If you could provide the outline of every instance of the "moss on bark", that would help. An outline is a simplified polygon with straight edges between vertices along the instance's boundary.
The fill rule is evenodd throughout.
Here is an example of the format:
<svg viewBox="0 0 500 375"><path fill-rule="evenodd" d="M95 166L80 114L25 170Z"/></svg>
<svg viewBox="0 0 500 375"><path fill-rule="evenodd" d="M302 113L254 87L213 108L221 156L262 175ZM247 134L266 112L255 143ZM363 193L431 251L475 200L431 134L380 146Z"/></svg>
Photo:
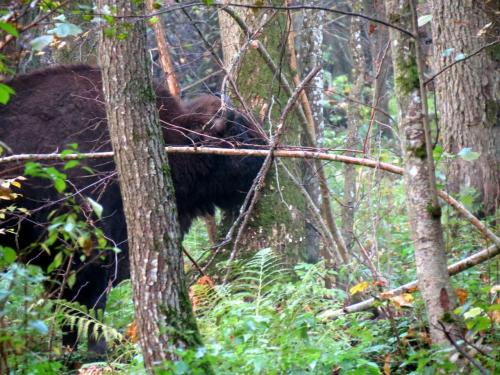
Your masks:
<svg viewBox="0 0 500 375"><path fill-rule="evenodd" d="M272 167L266 179L265 191L256 207L241 245L243 249L253 252L261 248L270 246L280 251L292 262L297 260L304 240L304 225L305 221L301 214L305 212L305 200L300 191L284 173ZM237 81L238 88L254 111L259 113L266 102L270 104L271 112L269 116L271 124L266 120L263 128L274 133L276 125L282 111L286 104L288 97L280 87L278 78L265 64L257 50L251 48L244 56L238 72ZM278 14L265 28L259 40L263 43L282 73L286 75L291 82L292 73L283 62L288 60L286 48L287 28L285 14ZM296 115L292 112L286 122L282 144L300 144L300 136L301 130L299 121ZM285 162L286 167L294 171L300 171L299 162L289 160ZM258 22L261 18L263 11L247 11L253 13L247 18ZM231 60L232 56L225 56L226 63ZM243 36L240 41L240 46L244 44ZM272 4L272 1L263 1L267 4ZM234 23L234 29L239 27Z"/></svg>

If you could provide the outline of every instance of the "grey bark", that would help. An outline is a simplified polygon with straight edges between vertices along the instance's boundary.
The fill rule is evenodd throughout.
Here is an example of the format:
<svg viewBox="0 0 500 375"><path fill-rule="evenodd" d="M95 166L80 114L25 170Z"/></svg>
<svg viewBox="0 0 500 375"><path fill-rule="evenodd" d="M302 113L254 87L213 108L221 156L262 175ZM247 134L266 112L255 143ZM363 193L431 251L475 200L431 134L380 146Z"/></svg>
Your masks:
<svg viewBox="0 0 500 375"><path fill-rule="evenodd" d="M395 82L395 88L399 109L399 127L404 158L404 178L411 236L413 240L419 288L425 303L431 336L434 343L444 345L448 344L446 336L442 330L439 323L446 320L446 316L451 314L455 305L455 299L449 281L442 229L440 220L441 211L437 203L436 188L433 179L434 172L432 154L429 154L428 131L425 126L425 107L421 83L416 72L421 67L417 65L416 40L391 28L390 33ZM386 0L386 11L389 20L399 26L411 31L416 20L412 16L411 6L415 7L415 0ZM454 325L446 324L447 330L454 331Z"/></svg>
<svg viewBox="0 0 500 375"><path fill-rule="evenodd" d="M435 81L438 113L444 149L448 153L455 155L466 147L480 153L480 157L473 161L466 161L458 157L450 163L447 175L447 190L456 193L463 187L472 187L479 193L485 215L494 214L500 205L500 80L498 52L498 45L464 62L456 64L438 76ZM481 28L490 22L488 14L494 15L494 9L488 9L488 2L467 0L468 1L432 0L432 31L434 62L434 71L438 72L462 54L466 56L498 36L498 30L493 27L480 33Z"/></svg>
<svg viewBox="0 0 500 375"><path fill-rule="evenodd" d="M127 18L116 18L114 26L104 25L100 43L100 62L103 78L103 88L111 140L120 183L129 240L129 252L136 318L145 365L150 373L163 362L176 359L175 349L199 346L201 341L191 307L184 279L179 227L173 187L159 122L146 51L146 32L144 20L135 19L130 24ZM135 2L124 0L98 0L98 9L116 9L117 16L140 14L145 10ZM116 38L119 33L126 33L126 38Z"/></svg>
<svg viewBox="0 0 500 375"><path fill-rule="evenodd" d="M322 63L323 29L324 11L304 10L299 15L294 25L296 29L298 61L301 63L299 67L302 77L306 76L312 69ZM315 130L316 146L320 148L323 143L324 119L323 113L324 87L323 76L321 72L312 79L312 83L305 90L308 98L312 114ZM317 169L315 167L316 163L312 161L303 161L303 181L305 189L316 207L321 207L323 203L321 196L321 192ZM320 260L320 236L319 229L311 222L306 219L305 228L305 251L304 258L307 262L315 263ZM306 135L303 141L303 145L310 146Z"/></svg>
<svg viewBox="0 0 500 375"><path fill-rule="evenodd" d="M371 65L371 69L370 76L374 79L373 88L373 98L372 105L381 110L375 111L373 120L374 130L378 128L377 136L383 136L392 138L394 135L391 126L391 119L385 114L389 112L388 106L390 97L390 93L388 85L388 79L391 73L390 55L390 51L386 51L389 41L389 31L387 27L383 25L373 23L369 23L367 33L369 46ZM365 14L373 14L379 19L386 19L386 14L383 2L375 0L364 0L363 5Z"/></svg>
<svg viewBox="0 0 500 375"><path fill-rule="evenodd" d="M350 97L355 100L350 102L347 112L348 125L347 130L346 149L357 149L359 142L358 133L361 117L359 105L355 102L362 102L361 96L364 83L365 70L364 47L362 41L362 26L360 18L351 18L351 26L350 47L352 56L353 66L352 70L353 84L350 95ZM347 163L344 167L344 192L341 215L342 219L342 230L347 247L352 249L354 238L354 220L356 201L356 171L354 166ZM352 2L352 8L354 12L362 12L361 0L356 0ZM349 156L356 156L352 152Z"/></svg>

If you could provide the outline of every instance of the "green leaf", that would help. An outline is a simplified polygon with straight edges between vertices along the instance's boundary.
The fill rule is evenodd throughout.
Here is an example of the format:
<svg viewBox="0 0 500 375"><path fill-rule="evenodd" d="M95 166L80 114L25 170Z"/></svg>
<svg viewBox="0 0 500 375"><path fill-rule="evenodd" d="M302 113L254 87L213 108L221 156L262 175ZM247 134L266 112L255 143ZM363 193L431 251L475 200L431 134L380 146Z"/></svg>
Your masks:
<svg viewBox="0 0 500 375"><path fill-rule="evenodd" d="M69 233L73 232L74 228L75 230L75 224L73 222L69 222L64 225L64 231L65 231Z"/></svg>
<svg viewBox="0 0 500 375"><path fill-rule="evenodd" d="M54 34L60 38L64 38L70 36L76 36L82 33L82 29L75 25L71 23L57 23L55 28L49 31L49 33Z"/></svg>
<svg viewBox="0 0 500 375"><path fill-rule="evenodd" d="M93 210L99 219L100 218L102 217L103 208L100 204L89 197L87 197L87 199Z"/></svg>
<svg viewBox="0 0 500 375"><path fill-rule="evenodd" d="M53 41L53 36L51 35L43 35L41 36L36 38L30 41L30 43L33 49L39 51L43 50L46 47Z"/></svg>
<svg viewBox="0 0 500 375"><path fill-rule="evenodd" d="M483 311L481 308L477 307L471 309L465 313L464 314L464 318L466 319L470 319L475 317L481 314Z"/></svg>
<svg viewBox="0 0 500 375"><path fill-rule="evenodd" d="M447 48L449 49L445 49L442 53L442 56L445 57L449 57L452 53L454 50L454 48Z"/></svg>
<svg viewBox="0 0 500 375"><path fill-rule="evenodd" d="M66 22L66 18L64 14L61 14L59 15L55 17L54 16L54 20L61 22Z"/></svg>
<svg viewBox="0 0 500 375"><path fill-rule="evenodd" d="M76 273L74 272L72 272L69 276L67 280L67 283L70 288L72 288L74 285L76 281Z"/></svg>
<svg viewBox="0 0 500 375"><path fill-rule="evenodd" d="M4 22L0 22L0 29L1 29L8 33L17 38L19 37L19 34L15 26L9 23Z"/></svg>
<svg viewBox="0 0 500 375"><path fill-rule="evenodd" d="M17 255L14 249L13 249L9 247L0 247L0 264L3 268L13 263L16 259Z"/></svg>
<svg viewBox="0 0 500 375"><path fill-rule="evenodd" d="M81 163L77 160L71 160L64 164L63 170L67 170L75 167L79 165Z"/></svg>
<svg viewBox="0 0 500 375"><path fill-rule="evenodd" d="M476 160L480 157L480 153L472 151L472 149L470 148L463 148L457 155L466 161L471 161Z"/></svg>
<svg viewBox="0 0 500 375"><path fill-rule="evenodd" d="M47 267L47 273L51 273L52 271L56 269L62 264L63 258L63 252L61 251L59 251L54 258L54 259L51 264Z"/></svg>
<svg viewBox="0 0 500 375"><path fill-rule="evenodd" d="M158 23L160 20L158 16L154 16L149 19L149 23L152 25Z"/></svg>
<svg viewBox="0 0 500 375"><path fill-rule="evenodd" d="M6 103L10 100L10 96L16 93L15 92L10 86L2 83L0 83L0 103L3 104L8 104Z"/></svg>
<svg viewBox="0 0 500 375"><path fill-rule="evenodd" d="M466 323L467 328L475 331L478 332L484 331L490 329L491 325L491 322L487 317L483 316L479 316L475 318L470 320L467 320Z"/></svg>
<svg viewBox="0 0 500 375"><path fill-rule="evenodd" d="M418 18L418 27L422 27L423 26L430 22L432 19L432 15L430 14L426 14L428 15L424 15Z"/></svg>
<svg viewBox="0 0 500 375"><path fill-rule="evenodd" d="M33 329L34 329L40 333L40 334L45 335L48 333L48 328L46 324L43 321L39 320L31 320L30 322L29 320L28 326Z"/></svg>
<svg viewBox="0 0 500 375"><path fill-rule="evenodd" d="M54 186L59 193L61 193L65 191L66 189L66 184L64 180L64 179L59 178L55 178L54 182Z"/></svg>

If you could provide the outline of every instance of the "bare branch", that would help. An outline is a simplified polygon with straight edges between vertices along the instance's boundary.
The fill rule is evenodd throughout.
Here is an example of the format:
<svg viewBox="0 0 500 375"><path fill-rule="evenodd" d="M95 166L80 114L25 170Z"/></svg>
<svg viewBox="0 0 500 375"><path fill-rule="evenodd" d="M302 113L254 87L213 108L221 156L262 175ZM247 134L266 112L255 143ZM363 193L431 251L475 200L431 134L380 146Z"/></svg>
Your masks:
<svg viewBox="0 0 500 375"><path fill-rule="evenodd" d="M447 267L450 277L479 264L487 260L491 259L500 254L500 246L493 245ZM368 309L378 300L382 299L380 295L375 298L370 298L361 302L336 310L326 310L318 316L323 319L334 319L345 314L364 311ZM394 296L409 292L417 288L417 281L413 281L384 293L384 295L389 295Z"/></svg>
<svg viewBox="0 0 500 375"><path fill-rule="evenodd" d="M452 67L457 64L462 63L471 58L475 56L484 50L490 47L492 47L499 43L500 43L500 39L498 39L494 41L479 48L473 52L462 59L459 59L448 65L444 67L424 82L425 86L431 82L437 77Z"/></svg>
<svg viewBox="0 0 500 375"><path fill-rule="evenodd" d="M272 153L274 157L287 158L292 158L315 159L346 163L382 170L392 173L402 175L404 169L394 165L367 158L361 158L342 155L329 154L320 149L322 151L287 150L288 146L282 146L281 149L274 150ZM113 152L96 152L98 153L62 154L22 154L0 157L0 165L9 163L34 160L39 161L53 161L76 160L86 158L96 159L113 157ZM267 157L272 152L269 150L215 148L207 147L195 147L169 146L165 148L167 153L198 154L212 154L230 156L248 156ZM500 247L500 238L489 229L460 203L444 191L438 191L439 197L449 204L455 209L487 238Z"/></svg>
<svg viewBox="0 0 500 375"><path fill-rule="evenodd" d="M459 345L456 342L451 335L451 333L447 330L445 325L443 322L439 321L439 326L440 324L441 328L447 339L458 352L465 358L474 366L476 367L481 374L486 375L490 375L490 372L483 367L480 363L471 356Z"/></svg>

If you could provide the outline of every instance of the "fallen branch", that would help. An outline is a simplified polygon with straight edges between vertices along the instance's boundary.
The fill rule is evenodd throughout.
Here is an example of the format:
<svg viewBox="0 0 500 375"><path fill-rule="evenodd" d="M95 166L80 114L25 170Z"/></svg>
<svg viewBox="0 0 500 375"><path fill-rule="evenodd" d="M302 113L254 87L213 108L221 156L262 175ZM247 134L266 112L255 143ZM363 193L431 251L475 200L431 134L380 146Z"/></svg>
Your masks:
<svg viewBox="0 0 500 375"><path fill-rule="evenodd" d="M331 154L323 151L292 150L293 146L282 146L273 151L273 157L316 159L343 162L384 170L396 174L402 174L403 169L401 167L367 158L361 158ZM0 157L0 164L22 161L52 161L75 160L86 158L92 159L113 158L113 151L107 152L78 153L64 154L59 153L41 154L18 154L4 157ZM167 146L165 149L167 153L196 154L211 154L229 156L249 156L266 157L271 151L267 149L249 149L241 148L237 149L229 148L196 147L176 146Z"/></svg>
<svg viewBox="0 0 500 375"><path fill-rule="evenodd" d="M383 293L384 298L380 295L368 299L358 303L335 310L327 310L318 315L320 319L334 319L346 314L351 313L364 311L370 308L378 300L387 299L387 296L395 296L412 291L418 287L416 280L399 287ZM496 245L493 245L447 267L450 277L463 271L473 267L500 254L500 247Z"/></svg>
<svg viewBox="0 0 500 375"><path fill-rule="evenodd" d="M283 158L296 158L325 160L353 164L383 170L392 173L402 175L404 170L401 167L371 159L331 154L326 152L282 149L286 147L273 151L273 156ZM97 153L51 154L21 154L3 157L0 157L0 165L13 162L38 160L36 161L51 161L74 160L85 158L111 158L114 152L99 152ZM209 147L191 147L169 146L165 148L167 153L200 154L212 154L230 156L248 156L267 157L271 151L269 150L213 148ZM460 203L444 191L438 191L439 197L449 204L457 211L487 238L500 248L500 238L496 235L471 213Z"/></svg>

